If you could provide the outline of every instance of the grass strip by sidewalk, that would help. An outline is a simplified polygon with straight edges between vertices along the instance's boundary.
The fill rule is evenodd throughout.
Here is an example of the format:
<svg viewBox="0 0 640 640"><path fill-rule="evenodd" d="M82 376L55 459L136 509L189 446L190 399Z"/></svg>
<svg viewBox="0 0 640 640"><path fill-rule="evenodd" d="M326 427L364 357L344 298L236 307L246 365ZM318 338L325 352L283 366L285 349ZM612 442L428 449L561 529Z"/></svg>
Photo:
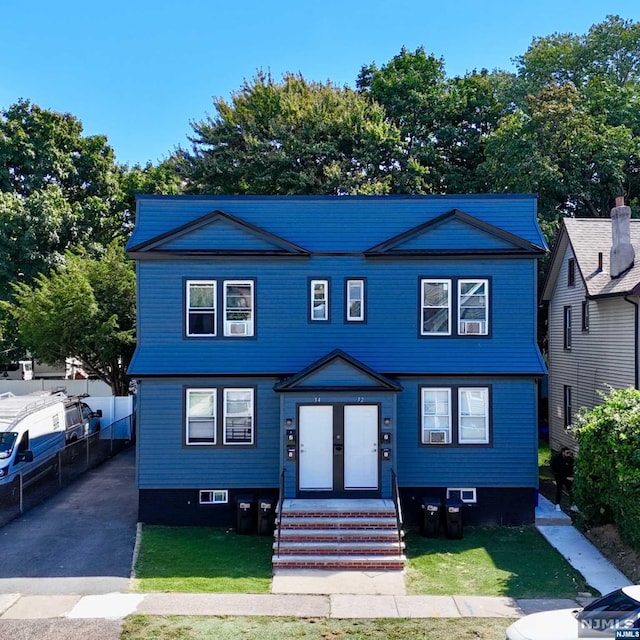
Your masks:
<svg viewBox="0 0 640 640"><path fill-rule="evenodd" d="M462 540L450 540L441 537L433 539L421 537L416 529L410 529L405 537L407 561L405 582L408 594L504 596L518 598L575 598L578 593L588 591L583 578L542 536L534 526L520 527L467 527Z"/></svg>
<svg viewBox="0 0 640 640"><path fill-rule="evenodd" d="M307 640L348 639L387 640L406 640L410 638L428 638L432 640L450 640L454 638L472 638L476 640L503 640L505 628L514 620L504 618L406 619L345 620L331 619L307 619L256 617L230 617L144 616L136 615L125 619L121 637L122 640L192 640L238 640L281 640L286 637Z"/></svg>
<svg viewBox="0 0 640 640"><path fill-rule="evenodd" d="M136 570L135 590L143 592L160 591L164 592L257 593L269 593L272 571L272 548L273 538L268 536L242 535L220 528L143 526Z"/></svg>

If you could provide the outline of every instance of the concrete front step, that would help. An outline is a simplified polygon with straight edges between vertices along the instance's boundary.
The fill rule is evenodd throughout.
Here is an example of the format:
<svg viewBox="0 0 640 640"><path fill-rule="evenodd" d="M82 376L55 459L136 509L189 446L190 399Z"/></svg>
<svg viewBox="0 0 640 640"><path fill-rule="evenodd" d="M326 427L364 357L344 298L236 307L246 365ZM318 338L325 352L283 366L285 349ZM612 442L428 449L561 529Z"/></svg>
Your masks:
<svg viewBox="0 0 640 640"><path fill-rule="evenodd" d="M394 542L398 541L398 532L396 527L392 528L378 529L351 529L331 528L321 529L301 528L281 529L280 542L373 542L371 541L383 542L387 541ZM402 538L405 532L401 532Z"/></svg>
<svg viewBox="0 0 640 640"><path fill-rule="evenodd" d="M279 553L282 555L346 555L350 556L355 555L389 555L396 556L400 555L398 549L400 548L404 549L404 542L400 545L396 542L348 542L281 542L279 546ZM278 553L278 545L276 541L273 546L274 553Z"/></svg>
<svg viewBox="0 0 640 640"><path fill-rule="evenodd" d="M350 569L359 570L394 570L403 569L406 560L405 556L359 556L337 555L282 555L273 557L273 568L338 569L346 570Z"/></svg>
<svg viewBox="0 0 640 640"><path fill-rule="evenodd" d="M333 517L309 515L292 517L287 514L282 516L281 523L281 528L294 529L352 529L397 529L397 521L395 516L391 517L387 516L381 517Z"/></svg>
<svg viewBox="0 0 640 640"><path fill-rule="evenodd" d="M389 500L358 499L354 500L314 500L296 499L283 501L282 514L273 547L273 568L359 569L364 570L404 569L404 544L399 537L398 526L394 503Z"/></svg>

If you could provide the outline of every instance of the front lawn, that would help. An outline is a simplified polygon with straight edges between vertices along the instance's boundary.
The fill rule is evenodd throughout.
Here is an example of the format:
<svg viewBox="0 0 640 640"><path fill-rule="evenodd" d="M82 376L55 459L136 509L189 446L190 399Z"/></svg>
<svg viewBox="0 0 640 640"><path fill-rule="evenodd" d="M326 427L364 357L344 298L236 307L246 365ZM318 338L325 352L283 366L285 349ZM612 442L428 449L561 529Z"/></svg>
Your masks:
<svg viewBox="0 0 640 640"><path fill-rule="evenodd" d="M235 593L269 593L272 573L272 544L274 539L270 536L241 535L220 528L143 526L139 554L135 569L137 578L133 583L136 591Z"/></svg>
<svg viewBox="0 0 640 640"><path fill-rule="evenodd" d="M517 598L574 597L580 592L588 591L583 579L544 539L534 527L465 527L463 540L449 540L443 537L432 539L422 537L416 529L409 529L406 538L407 563L405 581L408 594L505 596ZM220 528L143 526L133 589L142 592L269 593L272 574L272 536L241 535Z"/></svg>
<svg viewBox="0 0 640 640"><path fill-rule="evenodd" d="M466 527L462 540L449 540L443 537L433 539L421 537L416 529L409 530L406 537L406 554L408 559L405 582L409 594L504 596L518 598L575 598L578 592L588 591L584 580L555 549L550 546L534 526L528 527Z"/></svg>

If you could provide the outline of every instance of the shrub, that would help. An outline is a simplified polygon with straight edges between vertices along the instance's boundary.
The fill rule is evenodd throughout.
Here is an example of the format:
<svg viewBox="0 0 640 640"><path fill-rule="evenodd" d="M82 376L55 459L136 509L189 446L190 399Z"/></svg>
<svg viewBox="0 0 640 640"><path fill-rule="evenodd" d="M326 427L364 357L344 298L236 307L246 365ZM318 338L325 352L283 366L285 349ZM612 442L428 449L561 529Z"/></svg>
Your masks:
<svg viewBox="0 0 640 640"><path fill-rule="evenodd" d="M615 523L624 539L635 547L640 549L640 391L633 389L611 390L609 394L603 397L604 402L591 410L584 410L578 413L572 432L579 444L579 454L576 459L574 490L577 504L587 519L595 524Z"/></svg>

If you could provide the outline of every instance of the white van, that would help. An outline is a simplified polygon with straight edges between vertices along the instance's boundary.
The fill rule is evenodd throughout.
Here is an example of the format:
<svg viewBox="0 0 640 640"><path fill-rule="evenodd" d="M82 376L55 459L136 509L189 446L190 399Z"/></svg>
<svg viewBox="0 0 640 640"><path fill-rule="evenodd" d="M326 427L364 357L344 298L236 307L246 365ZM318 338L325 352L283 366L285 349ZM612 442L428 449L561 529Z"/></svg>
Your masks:
<svg viewBox="0 0 640 640"><path fill-rule="evenodd" d="M66 397L62 392L49 395L30 395L18 396L8 392L0 394L0 502L8 501L17 502L20 495L20 484L25 487L47 474L56 472L58 467L58 452L64 449L66 428L65 417L65 403Z"/></svg>
<svg viewBox="0 0 640 640"><path fill-rule="evenodd" d="M6 364L0 364L0 377L5 379L16 380L33 380L33 362L30 360L20 360L22 361Z"/></svg>

